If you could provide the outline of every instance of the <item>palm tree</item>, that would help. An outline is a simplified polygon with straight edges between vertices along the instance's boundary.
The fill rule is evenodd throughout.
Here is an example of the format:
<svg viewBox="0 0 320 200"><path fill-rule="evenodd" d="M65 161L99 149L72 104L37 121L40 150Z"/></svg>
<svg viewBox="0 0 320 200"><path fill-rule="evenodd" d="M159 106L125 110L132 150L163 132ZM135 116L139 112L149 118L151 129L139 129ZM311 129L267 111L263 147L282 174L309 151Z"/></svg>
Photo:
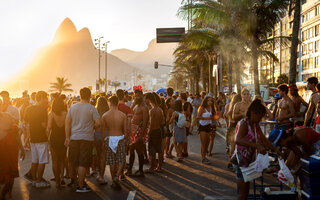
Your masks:
<svg viewBox="0 0 320 200"><path fill-rule="evenodd" d="M73 85L69 83L66 82L69 80L63 77L56 77L56 82L52 83L49 84L51 84L50 89L51 87L50 91L56 91L60 93L61 94L63 92L73 92L73 89L69 88Z"/></svg>
<svg viewBox="0 0 320 200"><path fill-rule="evenodd" d="M301 5L301 1L299 0L291 0L290 3L291 6L293 3L295 4L294 11L293 27L292 32L292 40L290 52L291 56L290 59L289 78L289 84L294 84L296 83L297 63L297 49L299 41L299 31L300 25ZM290 8L289 14L291 15L291 13L292 9L290 5Z"/></svg>
<svg viewBox="0 0 320 200"><path fill-rule="evenodd" d="M192 14L198 19L202 21L202 26L214 28L221 38L220 40L225 40L231 38L231 41L237 40L235 47L240 46L240 48L249 50L251 55L251 63L254 74L255 93L260 95L259 82L258 59L261 45L263 45L263 41L267 39L267 33L272 31L273 27L280 19L281 14L286 11L289 0L240 0L226 0L222 1L210 0L196 0L193 5L185 5L180 8L180 12L186 14L186 11L192 10ZM233 56L236 49L228 47L230 48L221 48L221 53L227 54L226 57ZM231 64L234 58L230 58L229 67ZM229 37L223 38L223 37L225 33Z"/></svg>

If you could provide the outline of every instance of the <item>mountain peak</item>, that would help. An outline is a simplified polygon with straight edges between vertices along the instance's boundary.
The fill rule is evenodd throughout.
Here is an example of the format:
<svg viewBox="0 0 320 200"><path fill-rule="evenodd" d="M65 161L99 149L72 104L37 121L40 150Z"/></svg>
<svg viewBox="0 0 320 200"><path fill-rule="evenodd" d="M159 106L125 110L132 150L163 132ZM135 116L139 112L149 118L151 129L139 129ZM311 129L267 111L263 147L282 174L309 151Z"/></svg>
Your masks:
<svg viewBox="0 0 320 200"><path fill-rule="evenodd" d="M77 30L74 24L69 18L65 18L57 30L54 38L54 42L63 42L72 40L73 36L74 37L76 33L77 35Z"/></svg>

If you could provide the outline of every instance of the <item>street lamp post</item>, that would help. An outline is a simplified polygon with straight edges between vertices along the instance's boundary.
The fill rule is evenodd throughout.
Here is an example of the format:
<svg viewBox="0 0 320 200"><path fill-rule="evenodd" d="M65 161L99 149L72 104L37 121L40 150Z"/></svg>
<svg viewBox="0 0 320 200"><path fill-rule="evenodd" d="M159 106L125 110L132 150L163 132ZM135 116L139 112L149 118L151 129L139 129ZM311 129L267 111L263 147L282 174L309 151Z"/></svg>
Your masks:
<svg viewBox="0 0 320 200"><path fill-rule="evenodd" d="M108 83L107 76L107 59L108 55L107 50L107 44L111 42L109 41L108 41L103 44L105 49L105 93L107 94Z"/></svg>
<svg viewBox="0 0 320 200"><path fill-rule="evenodd" d="M98 50L98 80L99 90L100 88L100 57L101 43L101 39L104 37L102 36L100 37L99 38L94 40L95 41L95 45Z"/></svg>

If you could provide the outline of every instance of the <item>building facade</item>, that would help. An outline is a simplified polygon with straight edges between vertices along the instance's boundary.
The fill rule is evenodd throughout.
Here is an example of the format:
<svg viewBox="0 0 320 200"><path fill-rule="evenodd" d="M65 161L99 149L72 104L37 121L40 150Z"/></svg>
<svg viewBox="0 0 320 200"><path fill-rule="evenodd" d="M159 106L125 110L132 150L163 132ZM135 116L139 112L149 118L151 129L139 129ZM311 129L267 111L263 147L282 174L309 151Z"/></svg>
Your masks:
<svg viewBox="0 0 320 200"><path fill-rule="evenodd" d="M305 82L309 77L316 76L320 80L320 1L318 0L302 0L301 22L299 34L300 43L298 47L297 73L297 82L300 83ZM261 85L264 81L270 83L276 83L280 74L285 74L289 77L290 53L290 46L291 42L285 40L275 40L272 45L267 47L269 51L272 51L279 60L275 61L271 58L262 56L259 60L260 75ZM293 13L290 17L287 12L286 14L282 19L275 27L273 33L268 34L269 38L283 36L291 36L293 23Z"/></svg>

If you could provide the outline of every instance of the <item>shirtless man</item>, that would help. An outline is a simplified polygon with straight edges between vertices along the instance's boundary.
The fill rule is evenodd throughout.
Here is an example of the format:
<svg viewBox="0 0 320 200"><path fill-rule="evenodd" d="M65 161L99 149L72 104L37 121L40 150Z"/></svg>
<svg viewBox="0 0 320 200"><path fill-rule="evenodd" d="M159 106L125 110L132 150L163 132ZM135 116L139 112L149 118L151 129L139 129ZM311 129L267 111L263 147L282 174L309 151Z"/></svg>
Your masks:
<svg viewBox="0 0 320 200"><path fill-rule="evenodd" d="M288 95L288 91L289 89L287 85L286 84L282 84L277 87L279 95L282 99L278 101L278 107L275 119L276 119L279 128L283 130L287 130L292 127L292 124L289 119L295 116L295 111L293 102Z"/></svg>
<svg viewBox="0 0 320 200"><path fill-rule="evenodd" d="M154 94L151 93L147 95L146 99L148 99L150 104L152 108L149 111L150 122L149 129L149 141L148 145L149 155L151 163L150 164L150 168L146 171L144 172L149 173L153 173L155 169L158 173L162 171L161 170L163 159L162 141L161 132L161 126L164 122L164 117L162 109L158 106L158 103ZM156 160L156 155L158 152L158 164L156 168L156 170L155 168Z"/></svg>
<svg viewBox="0 0 320 200"><path fill-rule="evenodd" d="M319 90L315 89L318 88L320 89L320 85L319 87L315 87L318 86L318 79L315 77L310 77L307 81L307 88L310 90L312 90L312 94L310 100L308 109L306 113L304 122L304 126L312 126L315 118L315 110L317 103L320 99Z"/></svg>
<svg viewBox="0 0 320 200"><path fill-rule="evenodd" d="M141 90L135 90L135 94L134 95L135 99L133 105L131 106L135 109L133 109L133 116L131 125L132 129L131 135L130 150L130 156L128 169L126 173L129 176L144 177L143 167L144 161L144 155L145 144L147 140L147 126L149 117L148 110L148 109L145 103L144 104L143 94ZM139 161L139 170L132 174L132 168L134 163L135 157L135 149L137 153Z"/></svg>
<svg viewBox="0 0 320 200"><path fill-rule="evenodd" d="M125 95L125 91L121 89L118 89L116 92L116 94L119 100L118 107L119 111L123 112L126 115L127 119L127 132L130 133L131 131L131 127L132 111L130 107L126 105L124 101ZM126 162L125 164L122 171L121 180L123 180L125 179L124 170L126 167ZM128 153L129 145L130 140L126 140L126 147Z"/></svg>
<svg viewBox="0 0 320 200"><path fill-rule="evenodd" d="M102 138L105 138L105 131L107 131L108 135L105 141L106 153L106 161L107 165L110 165L110 171L113 182L114 183L110 186L115 189L122 189L119 182L119 178L122 173L123 167L126 161L126 142L129 138L129 134L127 132L127 116L122 112L118 108L118 97L113 96L109 99L110 105L110 110L103 115L102 120Z"/></svg>
<svg viewBox="0 0 320 200"><path fill-rule="evenodd" d="M232 116L232 119L236 122L240 121L240 120L246 116L246 113L249 106L251 102L251 97L249 92L248 89L244 89L246 88L242 89L241 94L242 101L235 104Z"/></svg>
<svg viewBox="0 0 320 200"><path fill-rule="evenodd" d="M298 122L303 123L305 112L300 112L301 108L301 104L308 108L308 103L306 103L304 99L299 95L297 86L295 85L290 85L289 87L289 91L290 97L294 104L295 112L296 114L294 118L294 122ZM306 108L305 111L307 110Z"/></svg>

